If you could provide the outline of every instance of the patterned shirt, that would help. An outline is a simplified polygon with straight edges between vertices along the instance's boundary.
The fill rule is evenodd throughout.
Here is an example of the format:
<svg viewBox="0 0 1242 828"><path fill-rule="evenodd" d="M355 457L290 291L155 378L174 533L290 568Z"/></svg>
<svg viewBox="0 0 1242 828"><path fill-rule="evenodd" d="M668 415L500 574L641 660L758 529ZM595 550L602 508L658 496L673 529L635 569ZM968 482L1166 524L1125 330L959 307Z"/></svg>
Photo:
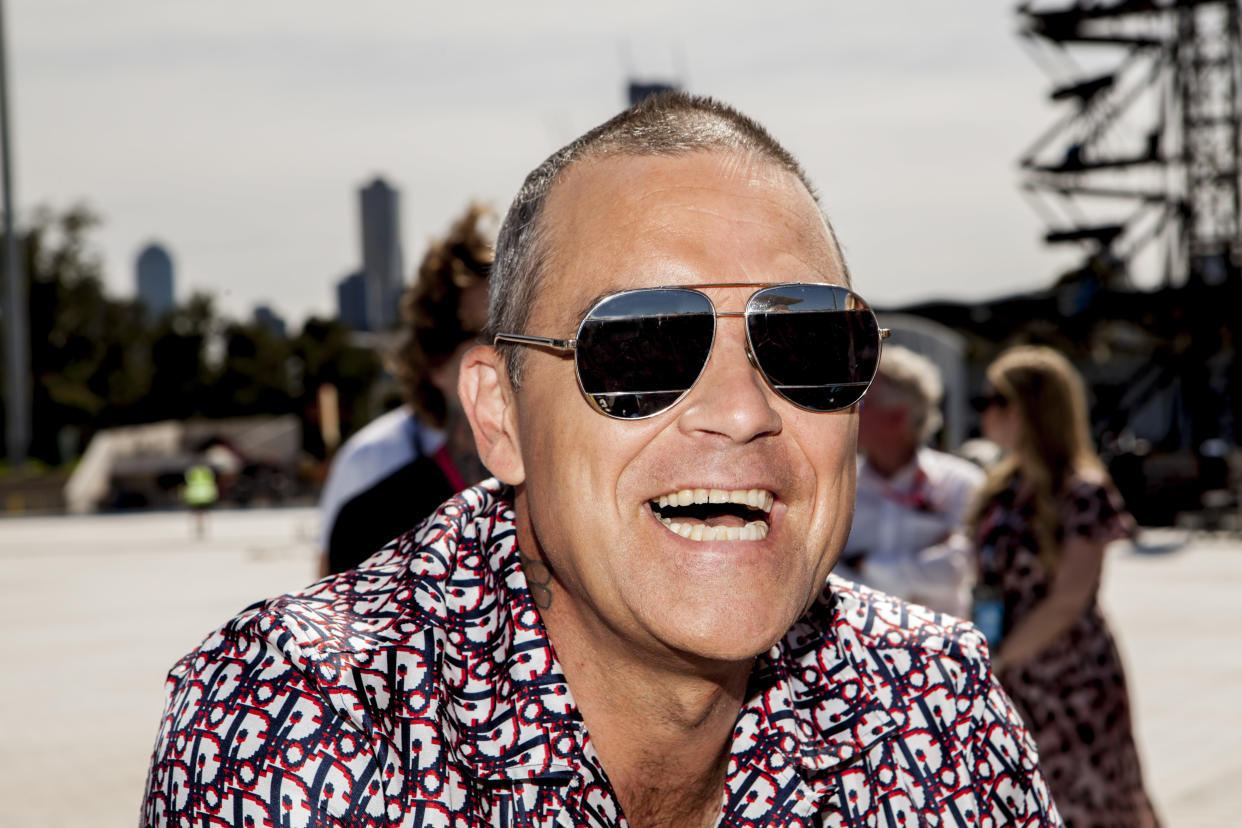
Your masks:
<svg viewBox="0 0 1242 828"><path fill-rule="evenodd" d="M491 481L457 495L421 525L355 569L247 609L173 667L141 816L143 826L471 826L625 826L625 820L532 599L519 560L508 492ZM718 826L1059 826L1030 739L989 669L984 641L972 627L833 578L821 598L775 647L758 657L734 732Z"/></svg>

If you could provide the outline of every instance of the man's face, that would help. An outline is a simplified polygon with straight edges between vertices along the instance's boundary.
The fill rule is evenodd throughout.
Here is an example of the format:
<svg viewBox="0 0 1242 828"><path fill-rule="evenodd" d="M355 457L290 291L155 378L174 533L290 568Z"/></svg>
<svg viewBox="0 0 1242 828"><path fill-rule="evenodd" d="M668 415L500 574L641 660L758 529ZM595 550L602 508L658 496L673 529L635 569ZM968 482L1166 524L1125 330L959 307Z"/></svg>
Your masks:
<svg viewBox="0 0 1242 828"><path fill-rule="evenodd" d="M888 387L882 375L877 375L859 412L858 445L864 455L913 453L917 447L917 441L911 429L909 405L893 393L889 393Z"/></svg>
<svg viewBox="0 0 1242 828"><path fill-rule="evenodd" d="M516 396L517 430L524 473L516 501L520 547L528 557L541 552L555 576L551 606L544 613L560 629L663 659L746 660L774 644L819 593L849 531L855 486L855 414L805 412L776 395L747 360L743 319L721 318L710 359L695 387L675 406L646 420L615 420L599 414L578 393L573 360L528 348L521 387ZM843 282L843 268L817 207L798 179L769 164L729 153L700 153L678 158L618 157L581 162L566 173L550 195L544 211L550 257L526 333L571 338L585 310L601 295L630 288L729 282ZM660 497L695 490L758 493L758 500L771 499L768 534L760 540L692 540L672 530L658 519ZM741 311L754 288L705 288L719 311ZM741 526L738 507L728 506L705 522Z"/></svg>

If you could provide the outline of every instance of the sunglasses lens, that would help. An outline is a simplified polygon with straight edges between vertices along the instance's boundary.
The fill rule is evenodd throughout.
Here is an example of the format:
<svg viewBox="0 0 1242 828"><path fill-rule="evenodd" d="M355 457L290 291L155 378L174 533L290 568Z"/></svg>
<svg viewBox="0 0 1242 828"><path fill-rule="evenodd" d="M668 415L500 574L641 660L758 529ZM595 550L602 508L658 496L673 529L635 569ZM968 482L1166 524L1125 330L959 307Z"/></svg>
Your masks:
<svg viewBox="0 0 1242 828"><path fill-rule="evenodd" d="M673 405L694 385L708 360L714 336L714 312L710 300L703 294L681 289L647 289L618 294L605 299L590 312L578 330L577 369L582 390L601 412L613 417L630 419L651 416Z"/></svg>
<svg viewBox="0 0 1242 828"><path fill-rule="evenodd" d="M751 347L757 363L774 389L797 406L814 411L824 412L845 409L858 402L869 386L875 374L880 352L880 334L875 316L862 299L844 287L821 284L797 284L768 288L755 293L748 305L747 324Z"/></svg>
<svg viewBox="0 0 1242 828"><path fill-rule="evenodd" d="M1003 407L1006 403L1006 398L995 392L987 394L971 397L971 406L976 412L981 413L994 406Z"/></svg>

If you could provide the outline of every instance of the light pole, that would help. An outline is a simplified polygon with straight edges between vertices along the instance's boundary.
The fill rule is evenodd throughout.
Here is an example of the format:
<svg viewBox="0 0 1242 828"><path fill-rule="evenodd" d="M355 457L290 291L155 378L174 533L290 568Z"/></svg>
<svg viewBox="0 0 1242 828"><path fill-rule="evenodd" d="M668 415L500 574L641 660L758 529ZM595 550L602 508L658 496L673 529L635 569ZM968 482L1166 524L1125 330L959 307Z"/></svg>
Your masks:
<svg viewBox="0 0 1242 828"><path fill-rule="evenodd" d="M13 173L10 130L11 122L8 104L7 51L3 4L0 0L0 173L3 177L3 209L5 297L3 322L5 330L6 428L7 455L10 467L17 468L25 465L30 442L31 420L30 408L28 314L25 286L14 218Z"/></svg>

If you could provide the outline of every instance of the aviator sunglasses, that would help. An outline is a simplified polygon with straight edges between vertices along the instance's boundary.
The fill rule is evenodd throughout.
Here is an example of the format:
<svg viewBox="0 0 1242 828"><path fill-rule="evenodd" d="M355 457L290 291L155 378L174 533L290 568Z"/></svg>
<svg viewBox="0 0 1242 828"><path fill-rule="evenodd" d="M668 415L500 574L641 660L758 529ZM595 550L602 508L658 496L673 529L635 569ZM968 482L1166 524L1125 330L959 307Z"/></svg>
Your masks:
<svg viewBox="0 0 1242 828"><path fill-rule="evenodd" d="M872 382L880 356L880 343L890 332L880 328L872 310L860 296L842 286L819 283L716 283L685 287L641 288L608 295L594 304L582 320L572 340L511 333L496 334L494 340L573 353L579 387L585 398L601 413L617 419L640 419L657 415L678 403L694 386L711 356L718 317L745 317L748 358L776 393L799 408L820 413L844 410L858 402ZM698 289L751 287L762 286L748 297L744 312L718 312L710 298Z"/></svg>

